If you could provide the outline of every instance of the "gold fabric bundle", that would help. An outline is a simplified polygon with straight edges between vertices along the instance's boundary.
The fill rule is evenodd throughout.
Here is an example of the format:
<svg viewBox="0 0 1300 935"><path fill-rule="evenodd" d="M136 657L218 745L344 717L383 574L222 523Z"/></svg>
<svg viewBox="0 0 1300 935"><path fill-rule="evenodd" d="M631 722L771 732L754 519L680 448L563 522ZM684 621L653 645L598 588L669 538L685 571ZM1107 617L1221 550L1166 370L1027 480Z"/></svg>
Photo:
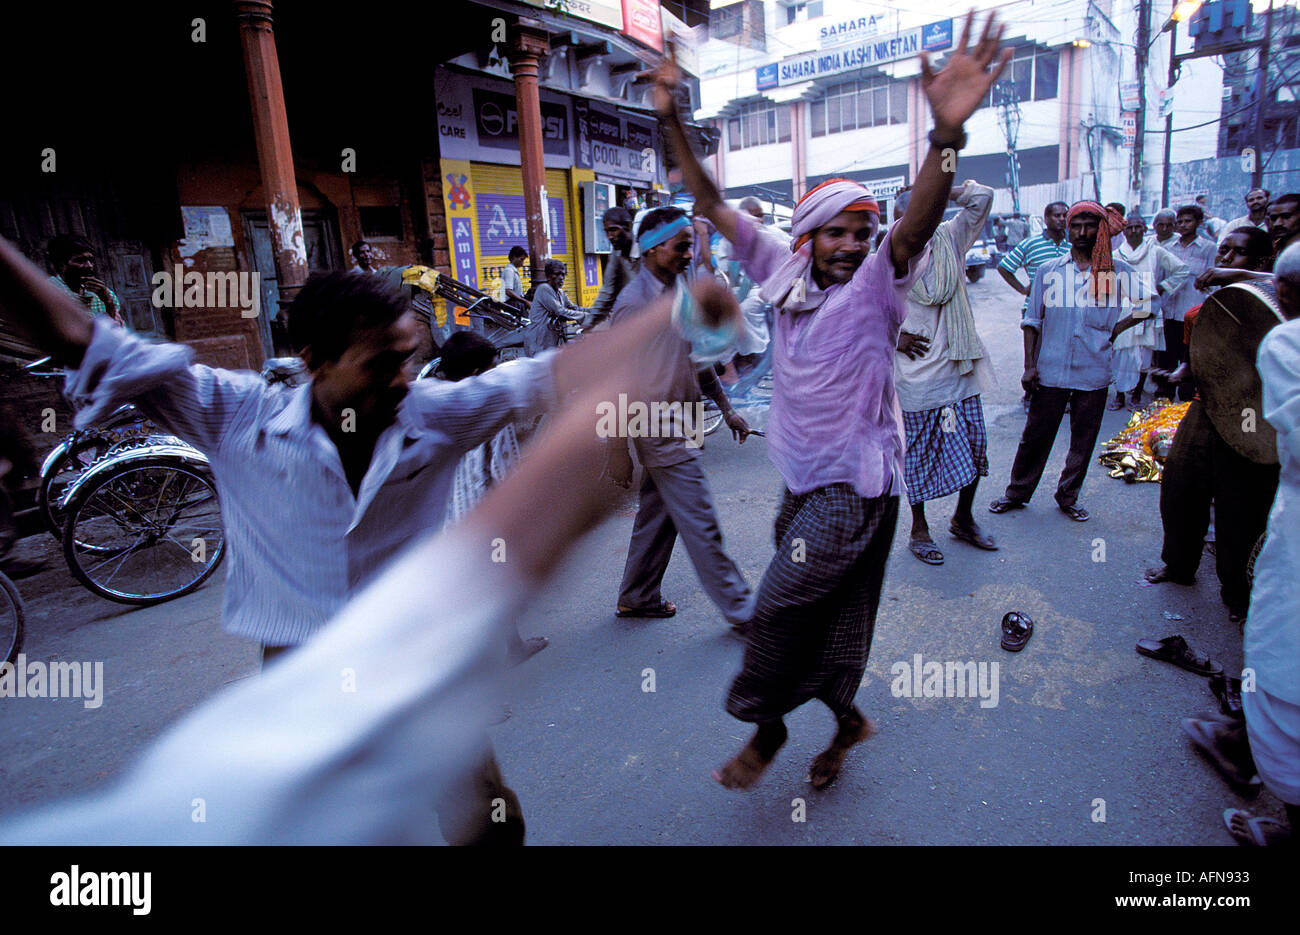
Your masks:
<svg viewBox="0 0 1300 935"><path fill-rule="evenodd" d="M1133 414L1125 428L1105 443L1099 461L1110 469L1110 477L1123 478L1127 483L1161 481L1163 464L1169 453L1177 428L1190 404L1160 399Z"/></svg>

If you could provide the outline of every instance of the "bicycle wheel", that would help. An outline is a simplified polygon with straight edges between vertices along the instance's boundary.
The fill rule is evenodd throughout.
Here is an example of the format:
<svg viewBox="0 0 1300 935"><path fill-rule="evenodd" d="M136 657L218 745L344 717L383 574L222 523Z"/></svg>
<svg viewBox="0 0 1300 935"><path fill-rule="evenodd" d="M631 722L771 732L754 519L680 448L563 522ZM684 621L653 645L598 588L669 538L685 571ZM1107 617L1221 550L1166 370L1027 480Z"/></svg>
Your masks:
<svg viewBox="0 0 1300 935"><path fill-rule="evenodd" d="M21 649L24 635L25 615L22 602L16 588L7 576L0 572L0 655L0 663L13 662Z"/></svg>
<svg viewBox="0 0 1300 935"><path fill-rule="evenodd" d="M711 399L704 398L704 433L706 436L713 433L722 423L724 419L722 412Z"/></svg>
<svg viewBox="0 0 1300 935"><path fill-rule="evenodd" d="M69 448L47 465L43 472L38 490L38 507L48 530L55 539L61 541L67 514L60 504L68 485L88 466L111 449L114 443L109 437L97 434L87 436L74 442Z"/></svg>
<svg viewBox="0 0 1300 935"><path fill-rule="evenodd" d="M69 502L63 543L65 559L72 574L91 592L116 602L140 605L159 603L191 592L212 574L224 558L225 544L217 493L209 475L201 469L165 457L140 461L129 461L86 484Z"/></svg>

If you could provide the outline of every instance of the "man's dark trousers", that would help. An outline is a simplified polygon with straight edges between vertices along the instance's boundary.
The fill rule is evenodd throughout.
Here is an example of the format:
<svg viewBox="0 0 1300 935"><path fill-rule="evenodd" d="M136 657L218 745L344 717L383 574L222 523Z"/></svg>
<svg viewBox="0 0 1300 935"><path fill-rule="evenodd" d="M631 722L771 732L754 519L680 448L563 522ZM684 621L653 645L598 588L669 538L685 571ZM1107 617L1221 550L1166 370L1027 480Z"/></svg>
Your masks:
<svg viewBox="0 0 1300 935"><path fill-rule="evenodd" d="M1278 483L1280 466L1252 462L1226 443L1213 426L1200 400L1193 401L1180 423L1161 479L1160 510L1164 534L1162 559L1174 580L1191 581L1200 563L1212 502L1215 508L1216 540L1216 562L1223 603L1236 612L1245 612L1249 602L1249 585L1246 569L1252 549L1265 530Z"/></svg>
<svg viewBox="0 0 1300 935"><path fill-rule="evenodd" d="M1012 468L1011 481L1006 490L1005 498L1027 504L1038 486L1054 443L1068 402L1070 406L1070 446L1064 469L1061 473L1056 494L1057 503L1064 508L1075 505L1094 451L1107 401L1108 389L1086 390L1040 386L1033 393L1025 427Z"/></svg>

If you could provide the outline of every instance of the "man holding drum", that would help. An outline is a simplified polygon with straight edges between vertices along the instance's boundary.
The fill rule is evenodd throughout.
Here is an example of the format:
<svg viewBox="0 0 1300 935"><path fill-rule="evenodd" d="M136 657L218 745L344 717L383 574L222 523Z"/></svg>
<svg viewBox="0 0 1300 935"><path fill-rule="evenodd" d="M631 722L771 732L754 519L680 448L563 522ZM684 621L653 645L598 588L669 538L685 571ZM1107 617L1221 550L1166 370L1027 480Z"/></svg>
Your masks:
<svg viewBox="0 0 1300 935"><path fill-rule="evenodd" d="M1162 477L1160 507L1164 536L1161 565L1147 570L1146 579L1152 582L1171 581L1188 586L1193 582L1201 556L1212 502L1216 505L1216 559L1223 600L1234 623L1244 621L1250 593L1246 570L1251 550L1263 532L1277 485L1278 471L1275 455L1272 463L1257 463L1221 432L1199 393L1181 421ZM1196 374L1205 396L1243 429L1236 435L1252 434L1262 418L1262 402L1241 394L1225 380L1215 380L1211 369L1203 366ZM1255 227L1243 226L1225 236L1219 250L1216 268L1259 272L1268 268L1269 237ZM1243 350L1238 333L1229 330L1225 335L1204 333L1196 354L1210 353L1212 342L1215 359L1223 359L1234 373L1252 369L1256 343ZM1175 371L1151 370L1154 379L1180 383L1190 379L1190 368L1184 364ZM1187 314L1187 343L1192 347L1202 306ZM1253 303L1261 316L1274 314L1248 292L1233 299Z"/></svg>

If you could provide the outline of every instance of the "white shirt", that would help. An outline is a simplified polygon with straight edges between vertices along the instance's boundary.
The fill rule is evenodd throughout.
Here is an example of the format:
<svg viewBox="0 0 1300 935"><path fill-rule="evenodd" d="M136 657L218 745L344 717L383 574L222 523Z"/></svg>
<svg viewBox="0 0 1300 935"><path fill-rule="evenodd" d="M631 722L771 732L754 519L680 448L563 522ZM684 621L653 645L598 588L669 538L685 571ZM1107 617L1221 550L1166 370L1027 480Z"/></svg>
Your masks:
<svg viewBox="0 0 1300 935"><path fill-rule="evenodd" d="M522 297L525 292L520 272L512 263L508 263L501 273L501 280L504 290L508 291L512 291Z"/></svg>
<svg viewBox="0 0 1300 935"><path fill-rule="evenodd" d="M123 777L106 790L6 820L0 845L436 844L431 805L483 761L490 718L498 711L508 622L512 620L532 591L508 563L492 563L486 533L471 522L418 544L356 596L314 640L279 660L260 675L231 685L171 726Z"/></svg>
<svg viewBox="0 0 1300 935"><path fill-rule="evenodd" d="M77 426L86 426L124 402L134 401L154 422L199 449L209 457L219 496L229 561L222 620L226 631L278 647L305 643L393 556L421 534L441 528L456 467L465 452L492 437L510 421L536 414L553 403L554 384L549 355L506 363L481 376L453 383L435 380L415 381L398 409L396 419L378 438L368 470L354 497L335 445L311 416L311 382L295 388L271 387L253 372L220 370L192 363L193 350L177 344L154 344L96 321L93 339L79 370L69 373L66 391L78 409Z"/></svg>
<svg viewBox="0 0 1300 935"><path fill-rule="evenodd" d="M922 412L951 405L990 389L994 382L987 356L975 360L971 374L960 375L956 362L948 358L948 323L938 307L922 305L911 299L909 291L906 318L900 330L930 338L929 348L923 356L913 361L901 352L895 355L895 377L900 406L904 412ZM966 252L981 233L993 200L993 188L968 181L956 202L963 210L944 224L949 225L958 253L957 261L964 265ZM931 253L928 247L922 258L918 277L932 287ZM964 280L957 288L965 289Z"/></svg>
<svg viewBox="0 0 1300 935"><path fill-rule="evenodd" d="M1256 362L1263 381L1264 417L1277 432L1277 445L1281 468L1278 489L1269 515L1265 544L1257 560L1244 643L1246 666L1255 670L1258 687L1292 704L1300 706L1300 575L1296 575L1300 567L1300 319L1280 324L1264 336Z"/></svg>

